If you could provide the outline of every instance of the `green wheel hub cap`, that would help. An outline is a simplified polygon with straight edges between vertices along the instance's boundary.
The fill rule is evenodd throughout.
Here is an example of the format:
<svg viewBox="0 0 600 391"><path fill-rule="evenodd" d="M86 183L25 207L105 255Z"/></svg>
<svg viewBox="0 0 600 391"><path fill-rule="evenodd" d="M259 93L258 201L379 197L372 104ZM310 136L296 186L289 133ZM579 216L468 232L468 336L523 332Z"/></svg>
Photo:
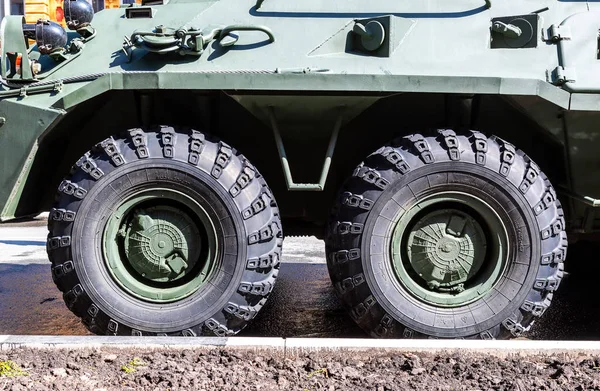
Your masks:
<svg viewBox="0 0 600 391"><path fill-rule="evenodd" d="M160 282L177 280L185 275L185 270L192 269L200 254L200 245L193 245L188 249L188 243L194 243L194 238L200 238L200 232L189 216L175 208L167 206L157 206L136 212L130 224L124 228L124 248L126 256L133 268L143 277Z"/></svg>
<svg viewBox="0 0 600 391"><path fill-rule="evenodd" d="M202 206L185 194L169 189L153 189L140 192L128 198L121 203L107 221L103 236L103 249L106 265L112 277L123 290L136 297L147 301L163 303L183 299L202 287L217 266L217 238L215 229L210 218Z"/></svg>
<svg viewBox="0 0 600 391"><path fill-rule="evenodd" d="M465 213L454 209L446 209L429 213L414 226L409 235L407 252L410 264L418 275L422 277L431 289L446 289L460 291L467 279L477 273L484 261L486 242L484 234L479 224L472 218Z"/></svg>
<svg viewBox="0 0 600 391"><path fill-rule="evenodd" d="M490 291L498 280L505 268L508 250L508 242L506 230L500 218L486 202L470 194L453 192L427 197L402 214L397 219L392 238L391 255L393 266L397 279L411 294L427 304L445 307L454 307L468 304L478 299Z"/></svg>

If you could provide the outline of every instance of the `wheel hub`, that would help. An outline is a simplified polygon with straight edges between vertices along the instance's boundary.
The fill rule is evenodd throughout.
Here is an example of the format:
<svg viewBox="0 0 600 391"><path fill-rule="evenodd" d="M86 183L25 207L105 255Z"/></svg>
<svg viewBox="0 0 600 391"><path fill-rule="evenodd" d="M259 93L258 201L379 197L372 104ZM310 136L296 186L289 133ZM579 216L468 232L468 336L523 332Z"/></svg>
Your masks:
<svg viewBox="0 0 600 391"><path fill-rule="evenodd" d="M507 255L509 250L506 228L498 215L489 204L478 197L467 193L451 191L433 193L424 197L395 217L395 225L390 242L391 260L397 282L409 293L422 302L437 307L460 307L473 302L488 294L494 287L506 266Z"/></svg>
<svg viewBox="0 0 600 391"><path fill-rule="evenodd" d="M456 210L440 210L428 214L419 220L412 229L408 239L408 258L413 268L426 282L430 289L450 288L466 282L469 277L477 273L484 261L486 243L484 234L478 223L463 212Z"/></svg>
<svg viewBox="0 0 600 391"><path fill-rule="evenodd" d="M106 266L116 283L126 292L137 298L156 303L172 302L187 297L202 287L218 267L218 249L217 234L213 221L204 208L197 201L182 193L171 189L153 188L137 192L119 203L106 223L103 235L103 249Z"/></svg>
<svg viewBox="0 0 600 391"><path fill-rule="evenodd" d="M187 263L189 259L196 259L201 250L199 246L193 246L191 252L187 243L193 243L194 238L199 238L199 233L191 219L184 213L174 208L166 206L152 208L136 211L129 226L125 228L125 239L124 243L125 253L132 267L144 277L159 282L172 281L182 277L185 271L194 266Z"/></svg>

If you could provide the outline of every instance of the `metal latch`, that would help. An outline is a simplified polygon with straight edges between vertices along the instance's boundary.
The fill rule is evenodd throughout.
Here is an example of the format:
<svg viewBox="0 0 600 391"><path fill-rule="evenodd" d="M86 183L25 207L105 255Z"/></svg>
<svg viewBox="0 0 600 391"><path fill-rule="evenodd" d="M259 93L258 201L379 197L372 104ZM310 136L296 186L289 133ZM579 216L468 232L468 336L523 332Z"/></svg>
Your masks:
<svg viewBox="0 0 600 391"><path fill-rule="evenodd" d="M492 30L510 38L519 38L522 34L522 30L518 27L512 24L504 23L500 21L495 21L492 26Z"/></svg>
<svg viewBox="0 0 600 391"><path fill-rule="evenodd" d="M518 49L535 48L538 44L538 37L539 15L535 14L528 14L524 15L516 15L491 18L490 33L490 49Z"/></svg>

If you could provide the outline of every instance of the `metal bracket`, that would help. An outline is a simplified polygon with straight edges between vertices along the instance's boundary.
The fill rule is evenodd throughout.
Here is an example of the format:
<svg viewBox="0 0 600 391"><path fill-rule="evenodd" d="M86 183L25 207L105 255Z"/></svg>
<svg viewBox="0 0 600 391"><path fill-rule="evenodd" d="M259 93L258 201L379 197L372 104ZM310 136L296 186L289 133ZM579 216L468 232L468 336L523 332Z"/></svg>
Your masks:
<svg viewBox="0 0 600 391"><path fill-rule="evenodd" d="M556 187L556 191L572 199L581 203L586 206L582 223L578 230L580 234L581 233L589 233L594 231L594 224L596 216L596 212L600 206L600 199L598 199L580 194L573 191L565 187L558 185Z"/></svg>
<svg viewBox="0 0 600 391"><path fill-rule="evenodd" d="M62 80L59 80L52 84L53 89L52 91L57 93L62 91L64 84Z"/></svg>
<svg viewBox="0 0 600 391"><path fill-rule="evenodd" d="M343 115L343 107L341 108L334 126L327 149L320 178L319 183L294 183L283 142L275 116L273 106L268 106L268 113L279 154L286 182L287 187L289 191L323 191L330 168L332 158L341 126Z"/></svg>
<svg viewBox="0 0 600 391"><path fill-rule="evenodd" d="M556 188L557 192L561 193L590 207L595 208L600 208L600 199L598 199L580 194L573 191L563 186L557 185Z"/></svg>
<svg viewBox="0 0 600 391"><path fill-rule="evenodd" d="M29 46L28 40L24 39L23 32L23 24L25 24L25 20L24 16L14 16L8 15L2 21L0 25L0 40L2 43L0 46L0 75L4 80L13 81L31 81L35 80L32 70L30 60L28 55L31 50ZM21 56L20 72L17 72L16 62L19 55Z"/></svg>

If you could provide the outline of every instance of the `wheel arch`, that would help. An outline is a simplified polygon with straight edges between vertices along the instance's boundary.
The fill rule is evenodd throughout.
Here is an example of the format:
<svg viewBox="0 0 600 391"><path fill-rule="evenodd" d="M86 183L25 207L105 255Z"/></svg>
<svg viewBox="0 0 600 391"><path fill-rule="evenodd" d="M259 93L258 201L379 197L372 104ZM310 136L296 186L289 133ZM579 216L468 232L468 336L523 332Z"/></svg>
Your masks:
<svg viewBox="0 0 600 391"><path fill-rule="evenodd" d="M205 130L216 125L209 123L211 115L205 114L215 109L211 106L220 92L216 91L134 90L108 90L72 107L50 128L46 128L37 139L37 146L32 154L29 172L23 178L22 190L17 198L13 199L15 212L8 219L28 216L48 210L53 201L53 194L64 175L68 173L74 163L89 149L106 138L120 133L128 129L153 125L166 124L176 126L189 126ZM148 99L149 95L160 99ZM218 130L210 133L218 135Z"/></svg>
<svg viewBox="0 0 600 391"><path fill-rule="evenodd" d="M509 142L529 156L547 176L554 186L568 188L570 183L569 159L563 120L564 109L537 96L435 94L405 94L382 99L355 119L348 127L340 133L340 150L344 151L344 160L340 161L339 155L335 154L332 169L340 178L328 181L328 186L335 188L335 197L345 178L351 175L356 166L371 153L396 138L434 129L476 130L491 136L497 136ZM566 214L569 215L571 200L559 194ZM364 128L388 129L378 134L370 133L368 137L364 137ZM402 108L402 115L395 114L386 116L384 112L395 113L398 107ZM330 199L328 205L332 205L336 200Z"/></svg>

